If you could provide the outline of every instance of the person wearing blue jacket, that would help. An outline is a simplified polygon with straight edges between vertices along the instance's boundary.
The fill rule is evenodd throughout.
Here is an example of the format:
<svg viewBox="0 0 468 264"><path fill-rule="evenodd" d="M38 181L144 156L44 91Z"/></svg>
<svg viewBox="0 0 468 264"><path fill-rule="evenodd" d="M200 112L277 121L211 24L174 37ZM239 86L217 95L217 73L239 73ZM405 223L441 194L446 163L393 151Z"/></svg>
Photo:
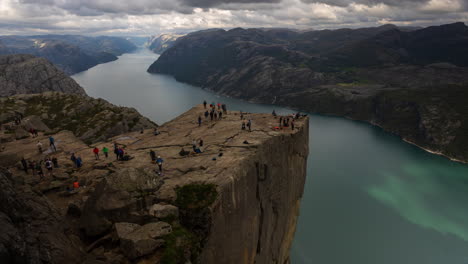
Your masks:
<svg viewBox="0 0 468 264"><path fill-rule="evenodd" d="M158 156L156 160L156 162L159 168L159 173L163 172L162 171L162 165L164 160L159 156Z"/></svg>
<svg viewBox="0 0 468 264"><path fill-rule="evenodd" d="M51 136L49 136L50 147L52 148L53 146L54 151L57 151L55 144L55 139Z"/></svg>

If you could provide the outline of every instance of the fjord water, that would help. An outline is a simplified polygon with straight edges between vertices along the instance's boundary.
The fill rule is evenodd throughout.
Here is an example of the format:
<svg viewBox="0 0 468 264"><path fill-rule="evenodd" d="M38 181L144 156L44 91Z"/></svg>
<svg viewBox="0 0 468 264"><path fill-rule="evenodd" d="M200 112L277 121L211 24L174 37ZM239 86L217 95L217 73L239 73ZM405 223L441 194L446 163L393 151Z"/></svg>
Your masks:
<svg viewBox="0 0 468 264"><path fill-rule="evenodd" d="M468 167L428 153L402 141L397 137L367 124L342 118L310 115L310 149L307 178L298 226L291 254L292 264L468 264ZM293 112L276 106L255 104L215 95L199 88L178 82L169 76L147 74L146 69L158 57L143 48L132 54L125 54L116 61L99 65L87 71L74 75L74 79L93 97L100 97L118 105L133 107L159 124L166 122L205 100L209 102L225 102L230 110L271 113L273 109L281 113Z"/></svg>

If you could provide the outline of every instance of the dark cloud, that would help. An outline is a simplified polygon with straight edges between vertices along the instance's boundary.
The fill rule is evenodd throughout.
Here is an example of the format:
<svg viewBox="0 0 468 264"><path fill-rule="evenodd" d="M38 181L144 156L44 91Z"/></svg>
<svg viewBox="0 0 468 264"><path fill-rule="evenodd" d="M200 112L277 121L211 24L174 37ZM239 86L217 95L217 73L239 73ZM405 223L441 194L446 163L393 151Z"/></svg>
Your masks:
<svg viewBox="0 0 468 264"><path fill-rule="evenodd" d="M380 4L385 4L391 6L397 6L416 5L426 3L430 1L431 0L301 0L302 2L309 3L322 3L335 6L340 6L344 7L349 5L353 3L362 4L369 6L372 6Z"/></svg>
<svg viewBox="0 0 468 264"><path fill-rule="evenodd" d="M249 4L278 3L282 1L283 0L179 0L184 4L188 6L204 8L209 7L214 7L226 4Z"/></svg>
<svg viewBox="0 0 468 264"><path fill-rule="evenodd" d="M134 34L147 35L170 31L185 31L210 28L255 27L270 27L311 28L319 29L328 28L377 26L386 23L405 25L420 25L441 24L468 20L468 0L0 0L0 31L4 34L14 34L59 33L117 35Z"/></svg>

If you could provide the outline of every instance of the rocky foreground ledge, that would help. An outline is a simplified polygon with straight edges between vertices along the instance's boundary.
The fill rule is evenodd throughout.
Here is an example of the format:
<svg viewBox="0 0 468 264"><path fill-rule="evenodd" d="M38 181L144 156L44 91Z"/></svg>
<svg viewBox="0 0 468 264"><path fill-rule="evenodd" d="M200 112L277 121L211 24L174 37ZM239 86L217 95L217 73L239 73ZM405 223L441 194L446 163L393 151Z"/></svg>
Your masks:
<svg viewBox="0 0 468 264"><path fill-rule="evenodd" d="M154 135L153 129L129 133L89 146L68 131L62 131L54 135L57 152L45 148L44 153L38 153L35 142L39 140L48 147L48 137L40 133L36 139L27 138L5 143L3 152L14 151L18 157L24 156L28 160L39 160L47 156L56 157L60 168L54 168L51 175L45 170L45 179L22 172L19 160L16 167L0 170L1 187L0 192L0 256L3 260L30 263L272 263L284 264L288 262L289 250L293 238L306 176L306 163L308 152L308 117L302 117L295 121L295 131L290 128L278 129L279 119L267 114L244 114L245 119L252 119L252 131L241 130L241 116L237 111L224 114L222 120L212 121L205 119L203 106L196 107L158 128L160 134ZM148 153L152 150L163 159L161 174ZM125 151L125 160L116 160L113 150L114 142ZM97 161L92 151L93 147L110 149L108 158L101 152ZM77 169L69 158L72 153L83 159L83 166ZM196 154L191 150L194 139L203 153ZM201 114L203 123L199 126L197 120ZM179 155L182 148L190 154ZM204 142L203 147L198 145L201 138Z"/></svg>

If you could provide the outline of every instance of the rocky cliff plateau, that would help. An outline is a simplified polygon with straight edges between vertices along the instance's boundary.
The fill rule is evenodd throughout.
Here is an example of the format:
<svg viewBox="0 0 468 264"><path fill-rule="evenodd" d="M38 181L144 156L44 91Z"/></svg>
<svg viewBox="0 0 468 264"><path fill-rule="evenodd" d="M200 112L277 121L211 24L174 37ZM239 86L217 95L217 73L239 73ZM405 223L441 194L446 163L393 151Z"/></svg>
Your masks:
<svg viewBox="0 0 468 264"><path fill-rule="evenodd" d="M55 133L57 152L47 149L42 153L37 152L36 142L40 141L48 147L48 137L40 132L37 138L26 138L5 143L1 152L37 161L51 155L58 159L59 168L54 168L50 176L47 171L44 179L22 171L19 160L12 160L7 169L0 169L1 228L0 237L0 258L16 263L162 263L276 263L281 264L288 263L288 255L293 237L306 175L306 163L308 152L308 118L303 116L296 121L296 129L276 129L279 120L270 115L245 113L244 117L252 120L252 131L242 130L240 114L236 112L225 113L222 120L210 121L204 118L200 127L196 119L206 111L202 106L197 106L159 128L160 135L154 135L152 129L124 134L89 146L68 131ZM117 160L112 152L107 159L101 152L99 161L93 156L92 147L108 147L112 151L114 143L125 150L126 160ZM152 149L164 160L162 174L156 173L157 165L151 162L149 153ZM202 153L196 154L192 151L192 141L203 139ZM83 166L77 169L70 160L71 153L83 159ZM79 182L80 188L71 189L74 182ZM188 151L188 155L179 155L182 148Z"/></svg>
<svg viewBox="0 0 468 264"><path fill-rule="evenodd" d="M43 58L36 57L32 55L19 54L17 55L6 55L0 56L0 96L9 96L17 94L23 94L40 93L49 91L53 91L85 95L84 89L77 84L73 79L69 78L66 74L59 70L50 62Z"/></svg>
<svg viewBox="0 0 468 264"><path fill-rule="evenodd" d="M10 122L15 120L19 116L23 116L23 121L20 127L13 124L9 126L10 130L3 129L2 138L5 141L11 140L17 138L27 137L29 129L32 128L49 134L53 134L59 131L68 130L85 142L90 143L101 141L131 131L139 131L143 129L157 128L156 124L140 114L136 109L132 108L116 106L102 99L95 99L86 95L68 94L56 92L48 92L40 94L31 94L19 95L8 97L0 97L0 123Z"/></svg>
<svg viewBox="0 0 468 264"><path fill-rule="evenodd" d="M398 135L406 140L431 151L459 161L468 162L468 57L468 28L463 22L418 29L403 29L390 25L374 28L327 30L304 32L303 33L285 29L248 29L216 30L196 32L181 38L169 49L164 52L149 68L148 72L174 75L177 80L196 85L223 95L240 98L255 102L276 104L310 112L343 116L353 119L366 121Z"/></svg>

